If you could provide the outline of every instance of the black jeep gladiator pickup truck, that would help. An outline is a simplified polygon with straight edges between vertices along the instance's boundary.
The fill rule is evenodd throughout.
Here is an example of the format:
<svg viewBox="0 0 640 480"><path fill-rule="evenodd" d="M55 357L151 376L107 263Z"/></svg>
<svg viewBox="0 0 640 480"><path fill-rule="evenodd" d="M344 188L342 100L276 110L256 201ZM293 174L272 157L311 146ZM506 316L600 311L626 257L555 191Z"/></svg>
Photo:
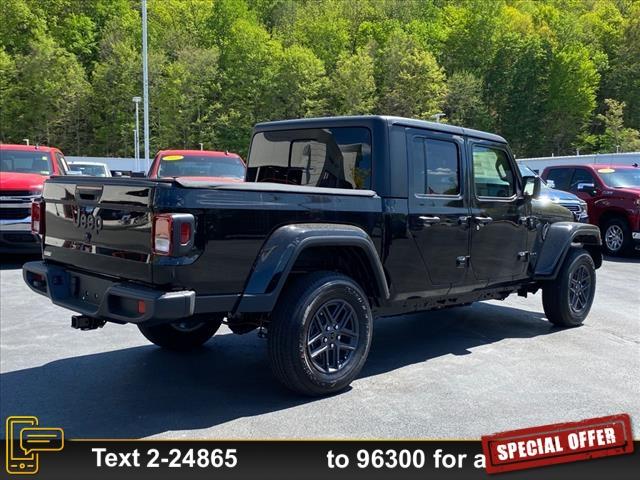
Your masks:
<svg viewBox="0 0 640 480"><path fill-rule="evenodd" d="M33 205L34 227L43 238L43 260L24 264L24 280L34 291L75 312L71 326L82 329L99 328L107 322L136 324L147 339L163 348L186 349L204 344L224 321L235 334L257 329L268 337L269 360L276 377L293 390L310 395L330 394L346 387L361 371L371 344L374 317L450 307L488 299L503 299L514 292L522 295L542 289L545 314L552 323L566 327L580 325L589 312L595 293L595 271L602 263L599 228L574 222L571 212L556 204L536 199L541 185L538 177L522 177L505 140L496 135L443 124L394 117L366 116L277 121L256 125L250 145L246 183L215 183L184 178L162 179L59 177L46 181L42 202Z"/></svg>

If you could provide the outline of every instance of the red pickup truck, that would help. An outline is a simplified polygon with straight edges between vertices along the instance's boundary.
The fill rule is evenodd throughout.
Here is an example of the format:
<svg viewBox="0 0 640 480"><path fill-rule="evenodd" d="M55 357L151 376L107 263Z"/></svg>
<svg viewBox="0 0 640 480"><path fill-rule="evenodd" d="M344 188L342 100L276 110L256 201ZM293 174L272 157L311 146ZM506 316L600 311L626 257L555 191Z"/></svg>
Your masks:
<svg viewBox="0 0 640 480"><path fill-rule="evenodd" d="M217 151L195 150L162 150L157 153L150 168L148 178L166 178L179 177L197 180L228 182L243 182L246 174L246 165L240 156L234 153Z"/></svg>
<svg viewBox="0 0 640 480"><path fill-rule="evenodd" d="M31 201L41 195L44 182L51 175L65 175L69 169L63 154L59 149L51 147L22 145L0 144L0 253L34 253L40 251L40 241L38 236L31 233Z"/></svg>
<svg viewBox="0 0 640 480"><path fill-rule="evenodd" d="M554 188L571 192L587 202L590 223L599 226L602 233L604 251L611 255L619 255L640 249L640 167L636 165L594 165L567 165L546 167L541 176L548 183L553 182Z"/></svg>

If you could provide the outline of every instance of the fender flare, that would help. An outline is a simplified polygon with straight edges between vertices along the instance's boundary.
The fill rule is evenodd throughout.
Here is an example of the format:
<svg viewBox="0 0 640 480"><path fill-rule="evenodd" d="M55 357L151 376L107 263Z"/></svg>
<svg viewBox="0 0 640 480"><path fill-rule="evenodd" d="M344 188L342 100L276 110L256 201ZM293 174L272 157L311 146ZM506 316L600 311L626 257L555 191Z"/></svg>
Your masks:
<svg viewBox="0 0 640 480"><path fill-rule="evenodd" d="M595 225L572 222L558 222L549 225L538 255L534 276L535 280L551 280L555 279L570 248L583 247L588 251L594 260L596 268L600 267L602 263L601 245L602 245L600 230Z"/></svg>
<svg viewBox="0 0 640 480"><path fill-rule="evenodd" d="M307 248L329 246L346 246L362 248L373 273L377 292L377 297L384 302L390 297L389 288L381 261L372 240L363 229L350 225L323 223L315 224L295 224L283 226L275 230L265 242L255 261L243 293L233 313L258 312L270 312L274 307L292 268L300 254Z"/></svg>

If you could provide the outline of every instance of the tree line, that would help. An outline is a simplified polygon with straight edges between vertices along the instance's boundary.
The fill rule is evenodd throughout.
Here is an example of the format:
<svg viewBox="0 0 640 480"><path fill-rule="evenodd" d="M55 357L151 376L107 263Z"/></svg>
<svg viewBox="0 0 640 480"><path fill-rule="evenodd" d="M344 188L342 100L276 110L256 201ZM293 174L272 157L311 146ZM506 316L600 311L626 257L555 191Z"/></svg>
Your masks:
<svg viewBox="0 0 640 480"><path fill-rule="evenodd" d="M184 148L226 149L246 155L252 125L259 121L327 115L382 114L428 119L441 111L449 123L496 132L507 138L518 157L559 154L640 150L640 0L148 0L151 149ZM140 0L2 0L0 30L0 142L30 141L55 145L70 155L133 156L134 96L142 94Z"/></svg>

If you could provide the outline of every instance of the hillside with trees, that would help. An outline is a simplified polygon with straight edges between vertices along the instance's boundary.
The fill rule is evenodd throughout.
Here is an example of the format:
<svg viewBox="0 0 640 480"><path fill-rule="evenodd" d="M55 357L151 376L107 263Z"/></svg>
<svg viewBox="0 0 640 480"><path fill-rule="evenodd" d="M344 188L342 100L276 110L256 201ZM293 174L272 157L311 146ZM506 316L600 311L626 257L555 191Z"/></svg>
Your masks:
<svg viewBox="0 0 640 480"><path fill-rule="evenodd" d="M640 0L149 0L149 39L151 152L164 148L228 149L245 155L252 125L258 121L327 115L386 114L428 119L442 111L448 123L493 131L507 137L518 157L573 153L579 147L582 153L640 150ZM136 0L2 0L0 8L0 141L5 142L31 141L60 146L68 155L133 156L134 96L142 94L140 1Z"/></svg>

